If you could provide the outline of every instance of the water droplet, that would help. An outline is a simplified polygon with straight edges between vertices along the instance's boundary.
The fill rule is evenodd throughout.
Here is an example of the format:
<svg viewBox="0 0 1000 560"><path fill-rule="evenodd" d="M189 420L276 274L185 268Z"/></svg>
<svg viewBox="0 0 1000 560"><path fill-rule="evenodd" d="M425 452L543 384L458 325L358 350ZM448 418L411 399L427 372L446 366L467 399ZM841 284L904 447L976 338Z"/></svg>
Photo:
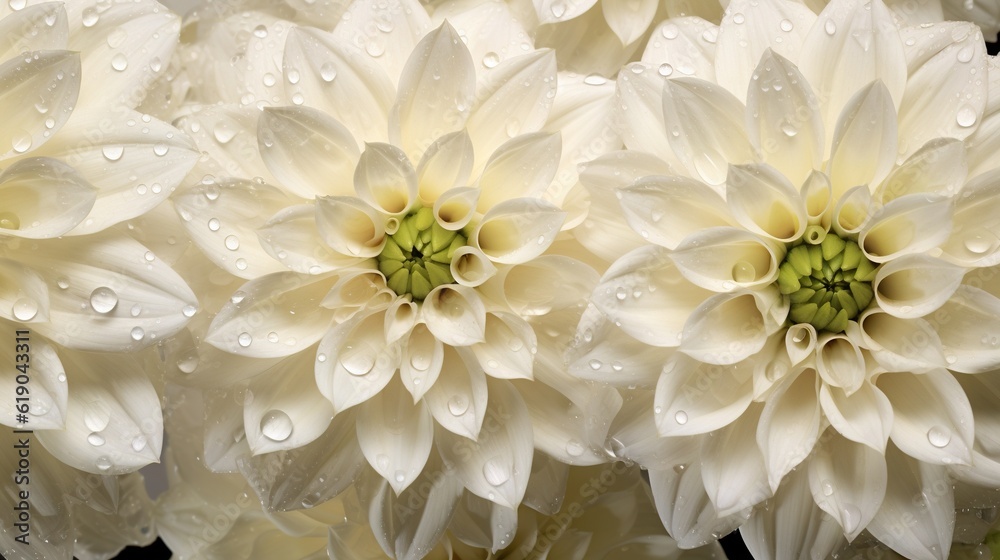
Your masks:
<svg viewBox="0 0 1000 560"><path fill-rule="evenodd" d="M97 447L103 446L105 442L105 438L96 432L92 432L87 436L87 440L92 446Z"/></svg>
<svg viewBox="0 0 1000 560"><path fill-rule="evenodd" d="M162 62L158 57L154 57L150 62L150 68L154 73L158 73L162 68Z"/></svg>
<svg viewBox="0 0 1000 560"><path fill-rule="evenodd" d="M627 290L623 287L618 287L615 292L615 295L618 300L622 300L626 299L627 295Z"/></svg>
<svg viewBox="0 0 1000 560"><path fill-rule="evenodd" d="M951 442L951 433L948 429L941 426L933 426L927 433L927 437L930 444L938 448L944 448Z"/></svg>
<svg viewBox="0 0 1000 560"><path fill-rule="evenodd" d="M661 28L661 33L664 38L672 40L679 36L679 29L676 25L672 23L668 23Z"/></svg>
<svg viewBox="0 0 1000 560"><path fill-rule="evenodd" d="M584 78L584 83L588 85L603 85L608 81L605 77L599 74L595 73L591 73Z"/></svg>
<svg viewBox="0 0 1000 560"><path fill-rule="evenodd" d="M240 346L245 348L250 346L252 342L252 336L248 332L244 332L238 335L237 341Z"/></svg>
<svg viewBox="0 0 1000 560"><path fill-rule="evenodd" d="M163 143L156 143L153 147L153 151L156 156L163 156L168 153L169 149L167 145Z"/></svg>
<svg viewBox="0 0 1000 560"><path fill-rule="evenodd" d="M798 129L793 125L787 121L783 121L780 125L781 132L789 137L793 137L797 135ZM778 89L776 85L775 87L776 91Z"/></svg>
<svg viewBox="0 0 1000 560"><path fill-rule="evenodd" d="M600 370L603 364L600 360L595 359L591 359L589 362L589 367L593 370Z"/></svg>
<svg viewBox="0 0 1000 560"><path fill-rule="evenodd" d="M85 426L92 431L97 432L103 431L108 425L110 421L110 413L106 407L101 403L97 401L93 401L85 405L84 418Z"/></svg>
<svg viewBox="0 0 1000 560"><path fill-rule="evenodd" d="M498 54L494 52L489 52L484 55L482 62L483 66L487 68L493 68L497 66L500 62L500 58Z"/></svg>
<svg viewBox="0 0 1000 560"><path fill-rule="evenodd" d="M124 151L124 147L122 146L107 145L102 148L102 153L105 159L109 161L118 161L122 156Z"/></svg>
<svg viewBox="0 0 1000 560"><path fill-rule="evenodd" d="M674 418L677 424L682 425L686 424L688 420L688 416L686 412L681 410L675 413Z"/></svg>
<svg viewBox="0 0 1000 560"><path fill-rule="evenodd" d="M145 336L145 332L142 328L137 326L131 330L130 335L133 340L138 341L142 340Z"/></svg>
<svg viewBox="0 0 1000 560"><path fill-rule="evenodd" d="M284 412L280 410L271 410L262 417L260 424L261 433L266 437L274 441L284 441L291 435L293 428L292 422L289 416Z"/></svg>
<svg viewBox="0 0 1000 560"><path fill-rule="evenodd" d="M94 462L97 468L102 471L106 471L110 469L112 465L112 463L110 459L106 457L100 457Z"/></svg>
<svg viewBox="0 0 1000 560"><path fill-rule="evenodd" d="M736 13L733 17L733 22L737 24L743 24L745 21L745 17L743 13Z"/></svg>
<svg viewBox="0 0 1000 560"><path fill-rule="evenodd" d="M19 153L23 153L29 150L33 142L32 136L26 131L22 129L14 131L11 142L14 152Z"/></svg>
<svg viewBox="0 0 1000 560"><path fill-rule="evenodd" d="M842 510L842 517L844 532L847 533L852 533L856 530L861 519L861 513L859 508L851 504L845 504Z"/></svg>
<svg viewBox="0 0 1000 560"><path fill-rule="evenodd" d="M994 246L997 238L990 232L983 228L977 228L964 238L964 245L969 252L978 255L982 255L991 250Z"/></svg>
<svg viewBox="0 0 1000 560"><path fill-rule="evenodd" d="M792 22L787 19L782 19L779 24L780 29L785 32L789 32L793 30L794 26Z"/></svg>
<svg viewBox="0 0 1000 560"><path fill-rule="evenodd" d="M324 63L320 69L320 73L321 79L325 82L329 83L333 81L336 77L337 73L336 68L330 63Z"/></svg>
<svg viewBox="0 0 1000 560"><path fill-rule="evenodd" d="M238 238L234 235L230 235L226 237L224 242L227 249L233 251L239 249L240 243Z"/></svg>
<svg viewBox="0 0 1000 560"><path fill-rule="evenodd" d="M115 309L118 303L118 296L111 288L105 287L97 287L91 294L89 300L90 305L94 311L103 314L108 313Z"/></svg>
<svg viewBox="0 0 1000 560"><path fill-rule="evenodd" d="M396 482L399 483L405 482L404 481L406 477L405 472L401 470L397 470L395 473L394 477Z"/></svg>
<svg viewBox="0 0 1000 560"><path fill-rule="evenodd" d="M117 53L112 57L111 61L111 65L113 69L120 72L125 70L128 65L128 60L125 54L121 53Z"/></svg>
<svg viewBox="0 0 1000 560"><path fill-rule="evenodd" d="M974 53L974 47L970 45L959 50L957 56L957 60L962 63L967 63L971 61L973 57Z"/></svg>
<svg viewBox="0 0 1000 560"><path fill-rule="evenodd" d="M19 218L16 214L9 212L0 212L0 228L11 230L16 230L20 228L20 222Z"/></svg>
<svg viewBox="0 0 1000 560"><path fill-rule="evenodd" d="M366 43L365 48L366 53L375 58L380 57L385 51L385 46L381 40L372 39Z"/></svg>
<svg viewBox="0 0 1000 560"><path fill-rule="evenodd" d="M213 129L213 134L216 140L217 141L222 144L226 144L232 140L236 134L236 130L225 123L217 123Z"/></svg>
<svg viewBox="0 0 1000 560"><path fill-rule="evenodd" d="M182 358L177 361L177 368L183 373L190 374L197 370L200 360L196 352L192 351L192 353Z"/></svg>
<svg viewBox="0 0 1000 560"><path fill-rule="evenodd" d="M836 33L837 29L836 22L831 19L827 19L824 25L824 29L827 34L832 36Z"/></svg>
<svg viewBox="0 0 1000 560"><path fill-rule="evenodd" d="M666 77L670 76L673 72L673 68L671 64L667 63L663 63L658 67L658 72L661 76Z"/></svg>
<svg viewBox="0 0 1000 560"><path fill-rule="evenodd" d="M611 365L612 369L617 372L619 372L623 370L623 365L621 362L617 361L613 361Z"/></svg>
<svg viewBox="0 0 1000 560"><path fill-rule="evenodd" d="M566 5L562 2L557 2L551 5L551 12L554 17L558 19L563 17L566 12Z"/></svg>
<svg viewBox="0 0 1000 560"><path fill-rule="evenodd" d="M19 321L29 321L35 318L39 309L36 300L29 298L20 298L14 302L12 309L12 313L15 319Z"/></svg>
<svg viewBox="0 0 1000 560"><path fill-rule="evenodd" d="M494 457L483 464L483 475L487 482L493 486L499 486L510 480L510 471L502 458L498 457Z"/></svg>
<svg viewBox="0 0 1000 560"><path fill-rule="evenodd" d="M209 219L207 224L209 229L212 231L217 231L220 229L221 225L220 221L216 218Z"/></svg>
<svg viewBox="0 0 1000 560"><path fill-rule="evenodd" d="M826 496L831 496L834 491L832 483L828 480L824 480L821 484L822 493Z"/></svg>
<svg viewBox="0 0 1000 560"><path fill-rule="evenodd" d="M454 416L460 416L466 413L469 407L469 400L463 395L455 395L449 400L448 404L449 412Z"/></svg>
<svg viewBox="0 0 1000 560"><path fill-rule="evenodd" d="M410 358L410 363L413 368L418 371L426 371L429 367L431 362L431 358L430 354L422 352L414 352Z"/></svg>
<svg viewBox="0 0 1000 560"><path fill-rule="evenodd" d="M145 448L147 444L147 440L145 436L141 435L136 435L138 436L134 437L131 443L131 446L134 451L139 452Z"/></svg>
<svg viewBox="0 0 1000 560"><path fill-rule="evenodd" d="M735 263L732 269L732 277L735 282L744 283L753 282L756 278L756 269L750 262L740 260Z"/></svg>
<svg viewBox="0 0 1000 560"><path fill-rule="evenodd" d="M18 11L22 9L26 6L26 0L9 0L8 4L10 8L14 11Z"/></svg>
<svg viewBox="0 0 1000 560"><path fill-rule="evenodd" d="M301 92L297 92L292 95L291 100L294 105L302 105L304 102L304 97L302 93Z"/></svg>
<svg viewBox="0 0 1000 560"><path fill-rule="evenodd" d="M88 7L83 10L82 15L82 22L83 26L88 28L93 26L97 23L99 19L99 15L94 7Z"/></svg>
<svg viewBox="0 0 1000 560"><path fill-rule="evenodd" d="M583 454L586 448L578 441L572 439L567 442L566 447L566 451L569 456L577 457Z"/></svg>
<svg viewBox="0 0 1000 560"><path fill-rule="evenodd" d="M960 108L956 116L956 121L959 126L965 128L971 127L976 124L978 117L976 112L971 106L965 105Z"/></svg>
<svg viewBox="0 0 1000 560"><path fill-rule="evenodd" d="M187 305L182 308L182 312L184 316L189 318L194 316L197 312L197 308L192 305Z"/></svg>
<svg viewBox="0 0 1000 560"><path fill-rule="evenodd" d="M242 291L237 291L232 295L230 299L231 303L236 304L240 304L245 298L247 294Z"/></svg>

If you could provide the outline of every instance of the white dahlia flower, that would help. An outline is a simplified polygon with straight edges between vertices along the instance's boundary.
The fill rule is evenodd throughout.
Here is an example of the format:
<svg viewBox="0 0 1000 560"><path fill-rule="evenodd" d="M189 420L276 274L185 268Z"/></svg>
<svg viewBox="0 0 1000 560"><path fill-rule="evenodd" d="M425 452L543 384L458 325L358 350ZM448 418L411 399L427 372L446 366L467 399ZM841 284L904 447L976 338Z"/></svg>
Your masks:
<svg viewBox="0 0 1000 560"><path fill-rule="evenodd" d="M2 338L0 386L0 422L3 426L1 467L7 476L1 496L0 549L6 558L106 558L128 544L146 544L154 538L149 519L149 504L139 475L116 477L158 460L163 435L158 393L147 375L151 361L140 351L181 330L196 310L197 299L181 278L152 251L112 225L140 216L163 201L198 158L192 143L173 127L134 110L176 43L180 19L155 2L41 3L21 0L0 5L0 193L4 203L0 213L0 331ZM20 513L30 506L30 523L19 527Z"/></svg>
<svg viewBox="0 0 1000 560"><path fill-rule="evenodd" d="M899 28L883 2L833 1L817 16L804 6L776 0L732 1L719 27L691 18L672 21L676 38L660 41L663 63L636 63L619 73L620 122L628 151L599 158L580 175L591 196L591 214L578 230L580 240L606 259L625 253L605 273L580 328L573 370L579 376L632 386L608 444L612 450L649 468L660 516L683 546L714 538L739 525L750 550L760 558L826 554L866 529L897 552L912 557L945 558L955 522L950 477L997 486L994 420L1000 359L1000 301L995 279L1000 256L998 171L969 176L985 137L976 133L994 91L988 86L995 71L977 27L963 22ZM707 44L691 67L697 78L684 77L670 61L692 58L691 43ZM706 28L700 39L683 30Z"/></svg>

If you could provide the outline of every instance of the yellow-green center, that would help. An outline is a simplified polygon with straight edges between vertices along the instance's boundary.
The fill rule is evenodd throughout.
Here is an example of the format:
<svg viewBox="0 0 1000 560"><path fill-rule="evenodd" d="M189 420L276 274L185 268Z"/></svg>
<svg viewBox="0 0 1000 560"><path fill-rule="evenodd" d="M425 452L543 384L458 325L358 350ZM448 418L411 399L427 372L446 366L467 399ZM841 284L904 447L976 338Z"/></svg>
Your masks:
<svg viewBox="0 0 1000 560"><path fill-rule="evenodd" d="M450 265L456 250L466 245L468 239L459 231L452 231L442 228L435 219L432 209L424 207L399 220L398 229L387 240L384 248L377 258L379 270L385 275L389 287L398 295L410 294L414 300L422 300L437 286L455 282L450 270Z"/></svg>
<svg viewBox="0 0 1000 560"><path fill-rule="evenodd" d="M842 238L831 232L808 232L806 243L797 245L789 249L779 269L778 286L782 294L788 295L790 303L789 320L794 323L809 323L819 331L835 333L843 332L849 321L853 319L871 303L873 296L871 284L876 272L876 265L867 259L856 242Z"/></svg>

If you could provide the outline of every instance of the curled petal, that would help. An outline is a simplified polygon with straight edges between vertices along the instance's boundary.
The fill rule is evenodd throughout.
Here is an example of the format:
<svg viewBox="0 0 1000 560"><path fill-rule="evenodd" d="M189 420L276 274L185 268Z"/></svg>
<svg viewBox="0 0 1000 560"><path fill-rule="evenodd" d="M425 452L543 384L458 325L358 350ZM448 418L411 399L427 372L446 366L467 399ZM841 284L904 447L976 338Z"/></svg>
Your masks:
<svg viewBox="0 0 1000 560"><path fill-rule="evenodd" d="M904 318L912 318L925 316L940 308L955 292L961 283L966 271L947 262L924 255L917 254L904 256L890 261L880 267L872 284L875 299L881 309L894 316Z"/></svg>
<svg viewBox="0 0 1000 560"><path fill-rule="evenodd" d="M788 314L788 302L777 293L776 288L754 291L740 291L727 294L718 294L705 300L699 307L692 311L684 326L680 351L706 363L721 364L730 364L738 362L754 354L762 349L768 337L779 329Z"/></svg>
<svg viewBox="0 0 1000 560"><path fill-rule="evenodd" d="M871 193L868 187L864 185L860 185L851 189L842 195L836 204L830 217L832 230L842 237L852 237L860 232L868 223L871 216Z"/></svg>
<svg viewBox="0 0 1000 560"><path fill-rule="evenodd" d="M727 292L735 289L765 286L777 280L779 260L784 256L777 254L780 249L753 234L737 228L718 227L690 234L669 256L685 277L698 286L718 292Z"/></svg>
<svg viewBox="0 0 1000 560"><path fill-rule="evenodd" d="M417 304L402 297L394 299L389 305L385 313L386 318L384 326L384 334L387 342L392 343L411 333L412 329L416 326L419 313L419 308ZM366 278L376 289L376 294L382 291L384 280L378 283L373 282L377 277L373 273ZM354 282L360 281L363 285L364 280L359 279ZM369 294L372 288L368 287Z"/></svg>
<svg viewBox="0 0 1000 560"><path fill-rule="evenodd" d="M769 398L762 412L756 438L764 457L771 489L776 490L784 477L800 463L807 458L815 445L820 434L821 411L818 392L820 383L815 371L810 369L805 369L796 375L787 377Z"/></svg>
<svg viewBox="0 0 1000 560"><path fill-rule="evenodd" d="M407 390L411 393L414 402L419 401L435 383L442 370L444 359L444 346L422 323L414 326L407 339L400 367L400 377Z"/></svg>
<svg viewBox="0 0 1000 560"><path fill-rule="evenodd" d="M725 201L708 186L695 180L675 176L671 177L650 177L641 179L632 186L618 190L619 198L628 224L645 239L667 248L673 249L690 234L707 228L733 225L733 220L725 209Z"/></svg>
<svg viewBox="0 0 1000 560"><path fill-rule="evenodd" d="M68 232L87 217L96 200L96 190L71 168L58 160L47 158L30 158L16 162L0 174L0 195L3 199L5 209L0 220L0 228L5 234L25 238L53 238Z"/></svg>
<svg viewBox="0 0 1000 560"><path fill-rule="evenodd" d="M803 183L800 189L800 197L804 204L807 217L810 225L819 224L827 213L832 211L835 200L832 193L832 187L829 178L821 172L814 171Z"/></svg>
<svg viewBox="0 0 1000 560"><path fill-rule="evenodd" d="M467 187L458 187L446 191L434 201L433 206L434 215L437 222L443 228L450 231L459 230L467 225L475 215L480 193L478 189Z"/></svg>
<svg viewBox="0 0 1000 560"><path fill-rule="evenodd" d="M353 197L321 197L316 199L316 219L319 232L325 242L334 250L344 255L358 257L376 257L381 251L386 241L384 220L373 207L358 199Z"/></svg>
<svg viewBox="0 0 1000 560"><path fill-rule="evenodd" d="M844 390L822 383L820 390L820 400L824 416L840 434L853 441L867 445L878 452L883 453L893 424L893 407L882 390L865 381L857 391L849 395Z"/></svg>
<svg viewBox="0 0 1000 560"><path fill-rule="evenodd" d="M390 304L395 297L394 293L387 288L384 276L378 271L365 268L344 269L336 277L335 283L319 303L320 306L336 311L338 315L351 314L366 307L377 308ZM385 336L388 342L394 341L396 338ZM394 325L386 325L386 329L394 329ZM397 319L394 314L391 319Z"/></svg>
<svg viewBox="0 0 1000 560"><path fill-rule="evenodd" d="M853 540L869 523L878 511L885 494L887 482L886 460L883 454L871 448L835 435L819 445L816 455L809 463L809 486L816 505L839 522L847 539Z"/></svg>
<svg viewBox="0 0 1000 560"><path fill-rule="evenodd" d="M416 202L418 189L416 172L402 151L398 148L389 144L375 143L366 145L358 163L354 175L354 186L359 198L385 214L399 215L405 212Z"/></svg>
<svg viewBox="0 0 1000 560"><path fill-rule="evenodd" d="M730 210L738 223L749 230L768 238L783 242L788 242L801 236L807 224L804 206L797 190L782 174L769 165L749 165L745 166L730 166L727 181L726 199Z"/></svg>
<svg viewBox="0 0 1000 560"><path fill-rule="evenodd" d="M398 495L413 482L423 469L432 448L434 437L434 421L424 402L410 400L410 395L399 382L393 381L378 396L360 405L357 421L358 442L370 465L387 481Z"/></svg>
<svg viewBox="0 0 1000 560"><path fill-rule="evenodd" d="M750 404L752 396L753 361L749 360L733 365L715 365L699 362L677 352L666 362L656 387L654 412L659 433L664 436L684 436L709 432L726 426L740 417Z"/></svg>
<svg viewBox="0 0 1000 560"><path fill-rule="evenodd" d="M951 233L953 205L951 199L944 197L929 198L925 195L908 195L894 200L882 208L860 232L858 243L870 260L879 263L908 254L924 252L945 242Z"/></svg>
<svg viewBox="0 0 1000 560"><path fill-rule="evenodd" d="M786 331L784 341L785 350L790 361L790 365L796 365L813 356L817 346L817 333L815 327L808 323L801 323L790 326Z"/></svg>
<svg viewBox="0 0 1000 560"><path fill-rule="evenodd" d="M910 371L921 372L940 367L946 367L946 361L940 338L928 322L923 319L903 319L894 317L874 307L857 318L865 345L879 364L891 371Z"/></svg>
<svg viewBox="0 0 1000 560"><path fill-rule="evenodd" d="M315 368L316 381L321 393L332 402L336 414L367 400L379 393L392 378L399 365L400 358L398 345L387 345L383 333L384 314L378 311L353 318L331 329L323 338L319 345Z"/></svg>
<svg viewBox="0 0 1000 560"><path fill-rule="evenodd" d="M486 376L475 358L450 346L445 346L441 372L437 380L423 397L438 424L452 433L474 440L479 436L486 410L488 394Z"/></svg>
<svg viewBox="0 0 1000 560"><path fill-rule="evenodd" d="M482 251L470 246L465 246L456 250L453 256L450 270L457 283L469 287L475 287L484 283L496 273L497 269L489 259Z"/></svg>
<svg viewBox="0 0 1000 560"><path fill-rule="evenodd" d="M522 316L541 316L576 305L592 291L597 282L597 273L589 266L575 259L560 255L544 255L531 261L510 267L503 267L479 288L486 298L502 303L509 309Z"/></svg>
<svg viewBox="0 0 1000 560"><path fill-rule="evenodd" d="M452 346L466 346L485 341L486 313L483 301L474 289L459 285L442 285L432 290L424 301L422 309L423 319L432 333L441 341Z"/></svg>
<svg viewBox="0 0 1000 560"><path fill-rule="evenodd" d="M551 204L540 199L521 198L505 201L493 207L483 216L482 220L470 237L479 249L493 261L505 264L521 264L537 257L547 249L555 239L566 216L565 212Z"/></svg>
<svg viewBox="0 0 1000 560"><path fill-rule="evenodd" d="M865 380L867 371L863 355L860 348L848 337L842 334L823 336L816 346L816 367L823 381L830 386L843 389L846 396L850 396L859 389Z"/></svg>

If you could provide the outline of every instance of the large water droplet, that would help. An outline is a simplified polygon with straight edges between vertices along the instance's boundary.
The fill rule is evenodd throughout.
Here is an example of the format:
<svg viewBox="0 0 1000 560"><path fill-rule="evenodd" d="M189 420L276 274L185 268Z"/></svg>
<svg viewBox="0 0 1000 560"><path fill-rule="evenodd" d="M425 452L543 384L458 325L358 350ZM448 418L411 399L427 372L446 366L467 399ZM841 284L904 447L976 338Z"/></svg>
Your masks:
<svg viewBox="0 0 1000 560"><path fill-rule="evenodd" d="M101 471L105 471L109 470L112 466L112 461L107 457L99 457L95 462L96 467Z"/></svg>
<svg viewBox="0 0 1000 560"><path fill-rule="evenodd" d="M29 298L20 298L14 302L12 309L12 313L15 319L19 321L29 321L35 318L39 309L36 300Z"/></svg>
<svg viewBox="0 0 1000 560"><path fill-rule="evenodd" d="M111 61L111 65L113 69L120 72L125 70L128 65L128 61L127 56L123 53L117 53L112 57Z"/></svg>
<svg viewBox="0 0 1000 560"><path fill-rule="evenodd" d="M336 78L337 72L335 67L330 63L326 63L321 66L320 70L320 74L321 78L324 82L330 83Z"/></svg>
<svg viewBox="0 0 1000 560"><path fill-rule="evenodd" d="M130 335L133 340L138 341L142 340L145 336L145 332L143 328L136 326L131 330Z"/></svg>
<svg viewBox="0 0 1000 560"><path fill-rule="evenodd" d="M0 212L0 228L11 230L16 230L20 229L20 220L17 214L10 212Z"/></svg>
<svg viewBox="0 0 1000 560"><path fill-rule="evenodd" d="M95 447L99 447L105 444L105 438L96 432L92 432L87 436L87 440L89 444Z"/></svg>
<svg viewBox="0 0 1000 560"><path fill-rule="evenodd" d="M603 85L608 81L605 77L599 74L595 73L591 73L584 78L584 83L588 85Z"/></svg>
<svg viewBox="0 0 1000 560"><path fill-rule="evenodd" d="M566 5L562 2L557 2L552 5L550 9L552 14L556 19L561 18L565 15L566 11Z"/></svg>
<svg viewBox="0 0 1000 560"><path fill-rule="evenodd" d="M499 486L510 480L510 470L502 457L494 457L483 464L483 475L487 482L493 486Z"/></svg>
<svg viewBox="0 0 1000 560"><path fill-rule="evenodd" d="M756 278L756 269L750 262L740 260L735 263L732 270L732 276L734 281L741 283L746 283L753 282Z"/></svg>
<svg viewBox="0 0 1000 560"><path fill-rule="evenodd" d="M785 32L789 32L793 30L794 27L793 22L787 19L782 19L779 24L780 29Z"/></svg>
<svg viewBox="0 0 1000 560"><path fill-rule="evenodd" d="M927 433L927 437L930 444L938 448L944 448L951 442L951 433L947 428L940 426L933 426Z"/></svg>
<svg viewBox="0 0 1000 560"><path fill-rule="evenodd" d="M216 140L217 141L222 144L226 144L232 140L236 134L236 130L225 123L217 123L213 129L213 134Z"/></svg>
<svg viewBox="0 0 1000 560"><path fill-rule="evenodd" d="M361 376L368 374L374 367L376 360L376 352L367 343L360 343L355 346L346 346L340 358L341 366L352 375Z"/></svg>
<svg viewBox="0 0 1000 560"><path fill-rule="evenodd" d="M240 333L237 338L237 341L240 346L245 348L250 346L252 342L252 336L247 332Z"/></svg>
<svg viewBox="0 0 1000 560"><path fill-rule="evenodd" d="M11 145L15 153L23 153L29 150L33 141L32 136L26 131L21 129L14 132L11 138Z"/></svg>
<svg viewBox="0 0 1000 560"><path fill-rule="evenodd" d="M413 368L418 371L426 371L429 367L431 362L431 358L430 354L423 352L414 352L410 358L410 363Z"/></svg>
<svg viewBox="0 0 1000 560"><path fill-rule="evenodd" d="M454 416L460 416L466 413L469 408L469 400L463 395L454 395L448 402L449 412Z"/></svg>
<svg viewBox="0 0 1000 560"><path fill-rule="evenodd" d="M110 421L110 413L106 407L100 402L95 401L85 404L84 417L84 422L86 427L93 432L99 432L104 430L108 425Z"/></svg>
<svg viewBox="0 0 1000 560"><path fill-rule="evenodd" d="M284 412L280 410L271 410L262 417L260 424L261 433L266 437L274 441L284 441L291 435L293 428L292 422L289 416Z"/></svg>
<svg viewBox="0 0 1000 560"><path fill-rule="evenodd" d="M122 156L124 151L124 147L119 145L105 145L102 149L102 153L105 159L109 161L118 161Z"/></svg>
<svg viewBox="0 0 1000 560"><path fill-rule="evenodd" d="M138 435L134 437L131 443L131 446L134 451L139 452L145 448L147 444L147 438L142 435Z"/></svg>
<svg viewBox="0 0 1000 560"><path fill-rule="evenodd" d="M688 415L685 411L681 410L675 413L674 418L677 424L682 425L686 424L688 420Z"/></svg>
<svg viewBox="0 0 1000 560"><path fill-rule="evenodd" d="M956 115L956 121L959 126L965 128L971 127L976 124L978 117L976 112L971 106L965 105L961 107Z"/></svg>
<svg viewBox="0 0 1000 560"><path fill-rule="evenodd" d="M97 288L91 293L89 301L90 305L94 311L102 314L106 314L114 310L117 305L119 300L117 294L110 288L101 286Z"/></svg>
<svg viewBox="0 0 1000 560"><path fill-rule="evenodd" d="M489 52L484 55L482 62L483 66L487 68L493 68L497 66L500 62L500 58L498 54L494 52Z"/></svg>
<svg viewBox="0 0 1000 560"><path fill-rule="evenodd" d="M575 457L579 456L583 454L586 448L578 441L572 439L567 442L566 447L566 451L568 455Z"/></svg>
<svg viewBox="0 0 1000 560"><path fill-rule="evenodd" d="M990 251L994 246L997 240L996 236L984 228L976 228L965 237L964 242L965 248L971 253L975 255L982 255Z"/></svg>
<svg viewBox="0 0 1000 560"><path fill-rule="evenodd" d="M851 504L847 504L843 506L842 515L843 526L845 533L852 533L857 529L861 519L861 513L859 508Z"/></svg>
<svg viewBox="0 0 1000 560"><path fill-rule="evenodd" d="M230 235L226 237L224 242L227 249L233 251L239 249L240 245L239 239L234 235Z"/></svg>

